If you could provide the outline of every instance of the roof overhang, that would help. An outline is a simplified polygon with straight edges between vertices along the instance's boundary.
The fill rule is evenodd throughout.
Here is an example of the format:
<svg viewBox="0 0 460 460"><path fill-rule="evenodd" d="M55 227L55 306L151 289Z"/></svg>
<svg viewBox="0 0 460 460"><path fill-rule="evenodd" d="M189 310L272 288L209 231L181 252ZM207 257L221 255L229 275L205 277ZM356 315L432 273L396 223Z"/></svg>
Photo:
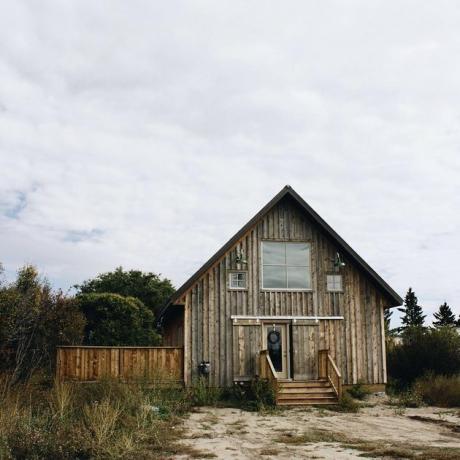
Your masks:
<svg viewBox="0 0 460 460"><path fill-rule="evenodd" d="M403 300L376 271L371 268L370 266L339 234L323 219L319 215L291 186L287 185L269 202L230 239L198 270L173 294L161 311L158 320L161 323L161 318L168 306L177 303L183 296L195 283L205 273L213 266L250 230L277 204L284 198L289 196L299 205L320 228L335 241L340 248L386 293L391 303L385 307L390 308L402 305Z"/></svg>

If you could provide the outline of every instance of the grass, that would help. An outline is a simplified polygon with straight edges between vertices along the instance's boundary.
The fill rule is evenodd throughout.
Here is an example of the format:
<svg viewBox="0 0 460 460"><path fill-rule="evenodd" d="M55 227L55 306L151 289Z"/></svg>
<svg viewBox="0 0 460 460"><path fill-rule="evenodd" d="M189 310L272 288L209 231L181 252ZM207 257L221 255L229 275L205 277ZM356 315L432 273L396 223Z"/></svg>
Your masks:
<svg viewBox="0 0 460 460"><path fill-rule="evenodd" d="M209 386L206 378L198 378L191 388L165 387L162 379L142 380L127 383L109 379L93 383L65 383L44 381L11 386L7 377L0 375L0 459L77 459L129 458L154 459L185 452L191 458L202 458L209 455L202 452L192 452L191 448L178 443L181 433L179 417L193 410L193 406L207 406L228 405L228 401L223 401L221 390ZM237 407L254 410L268 410L273 402L273 390L266 382L254 380L234 401L238 403ZM212 424L217 422L217 416L207 416L208 420L202 419L202 429L209 432ZM229 431L242 434L246 432L243 424L237 423L228 427Z"/></svg>
<svg viewBox="0 0 460 460"><path fill-rule="evenodd" d="M460 433L460 425L443 419L444 418L440 417L437 419L434 418L417 415L412 415L408 417L413 420L419 421L436 425L441 426L450 430L455 433Z"/></svg>
<svg viewBox="0 0 460 460"><path fill-rule="evenodd" d="M57 382L53 385L17 385L1 392L0 401L0 459L41 459L158 458L169 452L176 452L181 447L175 444L181 433L176 427L178 423L178 417L187 411L190 405L183 390L147 387L142 384L130 384L113 381L103 381L96 384L74 384Z"/></svg>
<svg viewBox="0 0 460 460"><path fill-rule="evenodd" d="M422 395L416 390L409 390L398 394L390 399L387 404L403 409L404 408L417 408L422 406L423 402Z"/></svg>
<svg viewBox="0 0 460 460"><path fill-rule="evenodd" d="M395 458L425 460L457 460L460 456L460 448L433 447L390 442L375 441L375 442L353 439L342 433L316 429L311 430L301 433L286 432L275 438L275 442L293 446L296 446L313 443L333 443L338 444L343 448L356 450L362 453L358 456L364 457L379 458Z"/></svg>
<svg viewBox="0 0 460 460"><path fill-rule="evenodd" d="M312 429L302 433L285 432L279 436L275 438L275 441L279 443L294 445L299 445L309 443L316 443L320 442L337 443L349 442L351 440L349 438L341 433L318 429Z"/></svg>
<svg viewBox="0 0 460 460"><path fill-rule="evenodd" d="M410 445L399 443L367 442L360 442L358 443L351 443L343 444L342 447L355 449L361 452L361 457L372 458L399 458L406 459L429 460L457 460L460 455L460 449L456 448L436 447L427 447L416 445Z"/></svg>
<svg viewBox="0 0 460 460"><path fill-rule="evenodd" d="M221 398L222 392L220 388L209 386L207 380L206 376L200 376L194 380L193 385L188 391L188 397L192 403L196 406L216 406L218 402Z"/></svg>
<svg viewBox="0 0 460 460"><path fill-rule="evenodd" d="M422 378L421 378L416 381L414 387L425 403L441 407L460 407L460 376L451 376L449 377L440 375L436 376L428 375Z"/></svg>
<svg viewBox="0 0 460 460"><path fill-rule="evenodd" d="M351 413L355 413L359 412L361 405L353 399L346 391L340 399L338 404L335 405L319 406L320 408L335 412Z"/></svg>
<svg viewBox="0 0 460 460"><path fill-rule="evenodd" d="M259 451L259 455L262 456L275 456L275 457L282 453L282 451L278 449L274 448L263 448Z"/></svg>
<svg viewBox="0 0 460 460"><path fill-rule="evenodd" d="M358 383L349 388L347 391L354 399L364 400L370 393L370 391L364 386L362 382L358 382Z"/></svg>

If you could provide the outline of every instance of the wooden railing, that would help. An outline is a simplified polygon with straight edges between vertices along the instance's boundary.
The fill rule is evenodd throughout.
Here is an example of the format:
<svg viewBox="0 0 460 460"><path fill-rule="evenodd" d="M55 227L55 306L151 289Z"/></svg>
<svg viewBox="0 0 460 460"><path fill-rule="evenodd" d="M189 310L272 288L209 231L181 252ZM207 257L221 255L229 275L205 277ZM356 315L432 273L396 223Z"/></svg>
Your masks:
<svg viewBox="0 0 460 460"><path fill-rule="evenodd" d="M267 380L271 382L274 387L276 392L278 390L276 373L272 362L269 355L268 350L260 350L259 363L259 377Z"/></svg>
<svg viewBox="0 0 460 460"><path fill-rule="evenodd" d="M183 379L183 347L142 347L62 346L58 346L57 351L56 376L59 380L95 381L105 378L118 378L122 380L145 379L158 382L172 382L181 383Z"/></svg>
<svg viewBox="0 0 460 460"><path fill-rule="evenodd" d="M319 378L328 380L333 388L339 400L342 395L342 381L341 374L337 366L332 357L329 353L329 350L319 350L319 360L318 364L319 372Z"/></svg>

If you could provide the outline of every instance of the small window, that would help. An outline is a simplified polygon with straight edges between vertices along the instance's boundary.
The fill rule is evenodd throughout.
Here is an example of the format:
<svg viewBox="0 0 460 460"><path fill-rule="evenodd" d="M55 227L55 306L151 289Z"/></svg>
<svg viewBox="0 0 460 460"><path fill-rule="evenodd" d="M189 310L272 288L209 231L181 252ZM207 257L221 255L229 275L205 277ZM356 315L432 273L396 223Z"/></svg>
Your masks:
<svg viewBox="0 0 460 460"><path fill-rule="evenodd" d="M334 275L327 275L327 291L332 292L342 292L343 288L342 287L342 275L336 274L332 274Z"/></svg>
<svg viewBox="0 0 460 460"><path fill-rule="evenodd" d="M247 287L247 272L230 272L229 277L229 285L230 289L246 289Z"/></svg>

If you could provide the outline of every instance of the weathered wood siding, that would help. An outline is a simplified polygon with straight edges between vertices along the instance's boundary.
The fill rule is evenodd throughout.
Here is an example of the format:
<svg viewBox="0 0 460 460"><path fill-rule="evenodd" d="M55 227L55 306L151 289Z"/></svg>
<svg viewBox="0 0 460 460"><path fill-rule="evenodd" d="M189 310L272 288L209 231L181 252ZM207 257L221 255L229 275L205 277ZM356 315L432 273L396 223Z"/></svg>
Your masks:
<svg viewBox="0 0 460 460"><path fill-rule="evenodd" d="M184 343L184 316L183 307L178 307L180 308L175 308L171 315L167 319L168 327L164 331L162 338L162 346L168 346L183 347Z"/></svg>
<svg viewBox="0 0 460 460"><path fill-rule="evenodd" d="M183 349L179 347L100 347L78 346L63 346L57 348L57 357L56 374L59 380L96 381L106 377L119 378L126 380L138 378L144 378L163 381L183 381Z"/></svg>
<svg viewBox="0 0 460 460"><path fill-rule="evenodd" d="M371 384L386 383L383 311L386 301L383 293L369 277L350 260L345 257L346 265L340 272L343 277L343 293L331 293L326 291L326 275L333 272L333 261L337 251L343 254L330 237L323 232L291 199L285 198L277 205L229 251L184 295L185 315L184 329L185 345L185 380L189 383L196 374L198 365L202 360L211 362L210 384L227 386L235 379L254 375L258 359L256 353L262 348L261 331L254 325L232 325L231 315L343 316L345 320L321 320L317 326L292 325L295 378L317 376L317 350L327 347L341 370L345 385L361 381ZM260 250L262 240L308 241L311 245L312 290L307 292L265 291L261 289ZM228 270L248 270L248 289L244 291L228 290ZM248 264L238 264L236 255L243 252Z"/></svg>

